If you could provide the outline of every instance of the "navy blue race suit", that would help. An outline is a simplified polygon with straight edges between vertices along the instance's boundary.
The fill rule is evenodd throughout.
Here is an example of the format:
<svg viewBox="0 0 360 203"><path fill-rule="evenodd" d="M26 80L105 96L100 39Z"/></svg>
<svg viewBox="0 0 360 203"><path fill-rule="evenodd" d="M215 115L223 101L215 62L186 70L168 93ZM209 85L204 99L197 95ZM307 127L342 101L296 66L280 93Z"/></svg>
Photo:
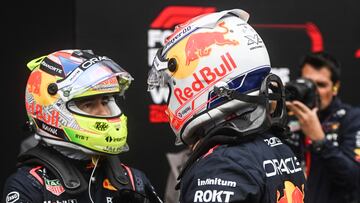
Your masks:
<svg viewBox="0 0 360 203"><path fill-rule="evenodd" d="M287 202L291 200L294 202L303 202L305 186L305 181L303 171L299 162L289 147L281 142L279 138L269 133L259 135L237 144L228 144L216 145L198 159L185 170L181 179L180 186L180 203L197 202L261 202L265 203L280 202Z"/></svg>
<svg viewBox="0 0 360 203"><path fill-rule="evenodd" d="M296 119L290 120L289 125L293 132L289 140L286 141L301 160L302 164L308 173L307 181L308 185L308 189L306 197L307 202L312 203L324 202L328 203L360 202L359 195L360 190L358 189L359 185L360 139L360 109L352 107L341 102L340 98L334 97L332 103L324 110L319 112L319 119L322 125L323 130L325 134L325 140L320 148L305 141L305 137L301 132L299 123Z"/></svg>
<svg viewBox="0 0 360 203"><path fill-rule="evenodd" d="M63 187L62 183L48 168L41 165L36 165L28 166L26 164L18 168L17 172L11 175L7 180L4 189L2 202L21 203L91 203L89 192L94 203L137 202L161 202L153 187L145 175L140 171L129 167L123 164L119 164L119 169L123 170L128 178L124 180L119 190L113 185L105 172L105 165L100 161L94 172L92 178L90 178L92 172L94 168L94 164L88 164L92 161L83 161L67 159L68 163L76 167L83 176L86 181L85 190L80 193L71 194ZM90 193L88 186L90 180Z"/></svg>

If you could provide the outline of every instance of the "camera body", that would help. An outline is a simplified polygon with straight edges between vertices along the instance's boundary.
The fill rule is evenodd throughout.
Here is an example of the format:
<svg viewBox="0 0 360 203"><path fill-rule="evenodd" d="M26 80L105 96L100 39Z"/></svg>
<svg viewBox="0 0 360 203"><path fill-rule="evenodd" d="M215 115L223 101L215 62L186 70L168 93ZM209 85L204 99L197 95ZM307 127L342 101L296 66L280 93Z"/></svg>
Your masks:
<svg viewBox="0 0 360 203"><path fill-rule="evenodd" d="M305 105L311 109L315 107L319 107L320 105L320 98L319 93L318 93L316 84L311 80L306 78L297 78L299 79L293 80L285 84L285 89L286 101L292 101L297 100L305 104Z"/></svg>

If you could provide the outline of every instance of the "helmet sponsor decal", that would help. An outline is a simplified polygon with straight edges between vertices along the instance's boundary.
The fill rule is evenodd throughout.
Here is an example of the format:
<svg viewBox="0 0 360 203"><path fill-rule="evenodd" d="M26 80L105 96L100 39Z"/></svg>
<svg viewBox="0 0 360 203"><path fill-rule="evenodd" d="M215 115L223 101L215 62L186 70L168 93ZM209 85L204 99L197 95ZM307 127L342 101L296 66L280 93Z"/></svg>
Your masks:
<svg viewBox="0 0 360 203"><path fill-rule="evenodd" d="M222 63L217 67L215 67L212 69L206 66L200 69L199 71L192 74L193 78L193 83L192 81L191 86L183 88L183 89L179 88L175 88L174 91L175 97L181 106L184 102L186 102L191 98L196 97L202 90L207 89L208 86L215 83L228 75L233 69L237 68L237 66L230 54L228 52L224 55L221 55L221 59Z"/></svg>
<svg viewBox="0 0 360 203"><path fill-rule="evenodd" d="M43 122L39 120L35 119L36 123L37 123L38 127L47 132L54 135L58 136L60 133L57 132L60 131L60 129L52 127L53 126L50 126Z"/></svg>
<svg viewBox="0 0 360 203"><path fill-rule="evenodd" d="M110 60L108 57L104 56L96 56L98 57L94 57L88 60L87 60L80 65L79 67L80 67L84 70L88 68L96 63L101 62L99 61Z"/></svg>
<svg viewBox="0 0 360 203"><path fill-rule="evenodd" d="M116 138L114 137L108 136L105 138L106 142L121 142L126 138L124 137Z"/></svg>
<svg viewBox="0 0 360 203"><path fill-rule="evenodd" d="M40 69L52 75L56 75L61 77L65 77L63 70L61 65L54 62L48 58L44 58L44 59L40 64Z"/></svg>
<svg viewBox="0 0 360 203"><path fill-rule="evenodd" d="M30 102L26 101L26 106L27 112L32 115L37 119L49 125L54 126L58 128L59 126L59 112L56 110L52 108L48 108L42 105L35 103L35 101L28 103Z"/></svg>
<svg viewBox="0 0 360 203"><path fill-rule="evenodd" d="M31 93L35 94L39 96L41 96L40 87L41 87L42 75L40 71L34 71L30 76L27 83L27 89L29 93Z"/></svg>
<svg viewBox="0 0 360 203"><path fill-rule="evenodd" d="M113 154L117 154L122 151L122 147L123 146L119 147L106 146L102 148L103 151L109 153Z"/></svg>
<svg viewBox="0 0 360 203"><path fill-rule="evenodd" d="M109 124L108 124L105 122L95 122L94 127L96 129L100 131L105 131L109 128Z"/></svg>
<svg viewBox="0 0 360 203"><path fill-rule="evenodd" d="M185 47L186 59L186 65L188 65L193 61L205 56L208 56L211 52L211 46L214 45L222 46L227 45L237 45L240 43L236 40L226 39L225 36L229 31L229 29L225 26L225 22L222 22L218 25L225 30L221 32L205 32L192 34L189 38Z"/></svg>
<svg viewBox="0 0 360 203"><path fill-rule="evenodd" d="M264 47L263 42L259 35L258 34L255 34L251 35L247 35L244 37L248 39L247 45L250 47L250 50L259 49L257 48L262 48ZM243 26L246 27L246 25Z"/></svg>
<svg viewBox="0 0 360 203"><path fill-rule="evenodd" d="M6 197L6 203L13 203L17 201L18 199L19 201L20 196L19 192L15 191L11 191L13 192L8 193Z"/></svg>

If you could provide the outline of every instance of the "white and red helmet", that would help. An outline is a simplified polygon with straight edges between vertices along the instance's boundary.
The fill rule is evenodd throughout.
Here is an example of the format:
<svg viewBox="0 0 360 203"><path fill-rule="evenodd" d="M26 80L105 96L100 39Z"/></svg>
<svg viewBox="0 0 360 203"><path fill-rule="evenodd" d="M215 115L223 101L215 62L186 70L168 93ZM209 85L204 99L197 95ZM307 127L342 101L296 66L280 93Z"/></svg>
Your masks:
<svg viewBox="0 0 360 203"><path fill-rule="evenodd" d="M230 118L235 116L250 105L262 103L265 97L255 99L245 95L258 95L264 80L269 74L271 69L269 56L263 41L256 31L247 23L249 16L248 12L238 9L234 9L198 16L183 24L176 27L174 33L168 37L164 46L158 52L153 61L153 66L149 72L148 81L149 89L159 86L168 86L170 90L167 109L170 125L177 137L177 144L185 143L190 144L197 140L196 131L200 128L211 129ZM261 89L268 95L267 86L270 82ZM266 120L264 112L259 117ZM256 114L261 114L259 109Z"/></svg>

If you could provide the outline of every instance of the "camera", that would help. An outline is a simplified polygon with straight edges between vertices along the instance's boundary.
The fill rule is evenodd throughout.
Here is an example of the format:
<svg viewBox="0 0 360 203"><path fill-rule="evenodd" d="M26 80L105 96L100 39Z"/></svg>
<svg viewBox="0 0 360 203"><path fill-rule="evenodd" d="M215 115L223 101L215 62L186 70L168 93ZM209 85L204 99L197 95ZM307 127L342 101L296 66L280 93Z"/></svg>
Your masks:
<svg viewBox="0 0 360 203"><path fill-rule="evenodd" d="M286 101L290 101L297 100L303 103L308 107L311 109L315 107L319 107L320 103L320 98L317 89L316 85L312 80L304 78L299 78L297 79L289 82L285 84L285 91Z"/></svg>

